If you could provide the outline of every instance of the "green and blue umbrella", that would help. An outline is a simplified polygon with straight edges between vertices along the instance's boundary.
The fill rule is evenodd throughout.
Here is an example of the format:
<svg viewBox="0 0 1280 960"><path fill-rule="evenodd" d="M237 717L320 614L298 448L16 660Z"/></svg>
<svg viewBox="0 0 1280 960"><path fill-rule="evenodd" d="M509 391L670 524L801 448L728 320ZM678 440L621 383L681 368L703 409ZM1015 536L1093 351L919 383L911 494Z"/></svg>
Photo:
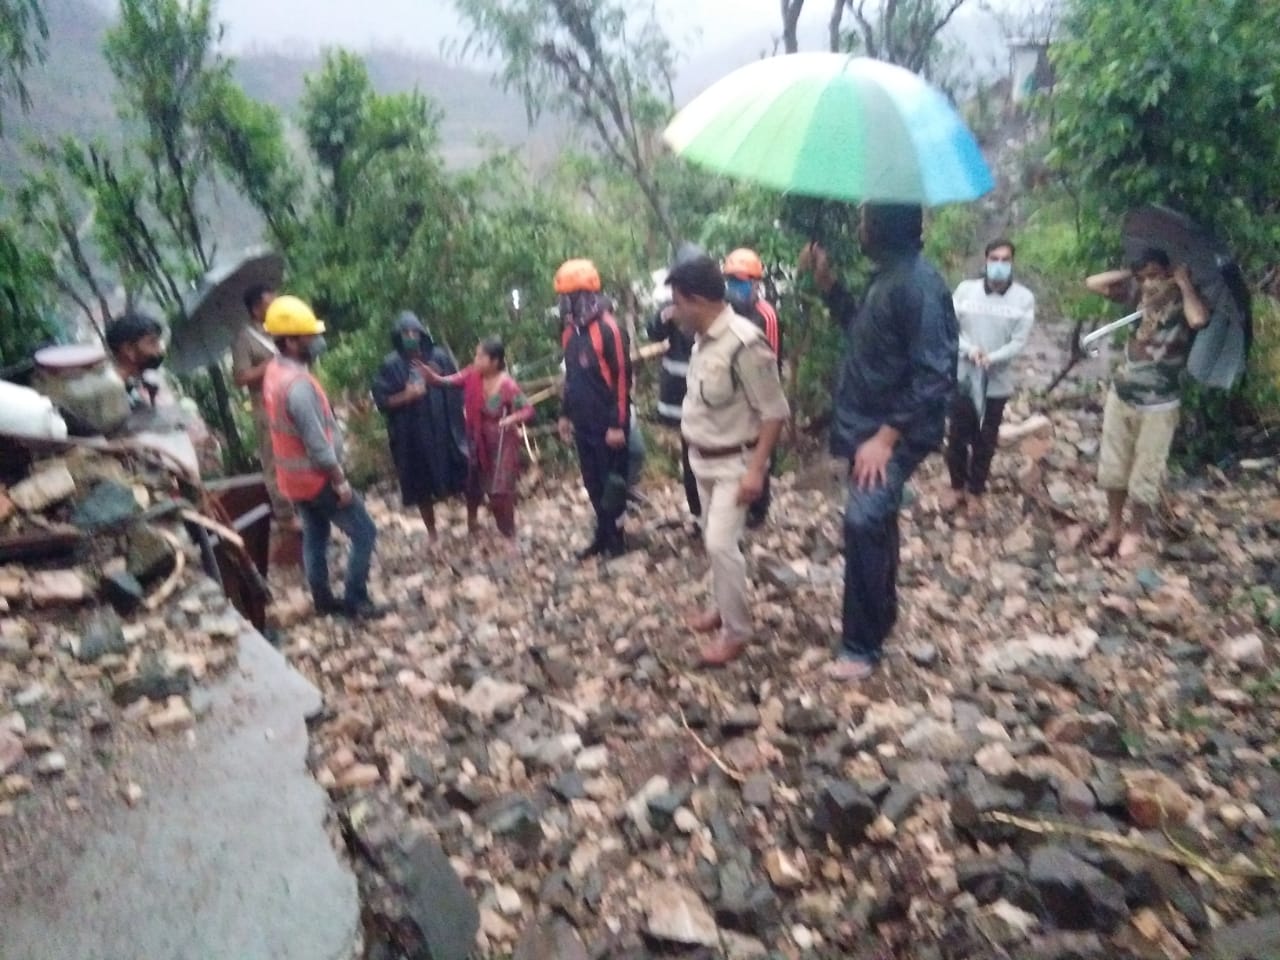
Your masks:
<svg viewBox="0 0 1280 960"><path fill-rule="evenodd" d="M783 55L752 63L722 78L681 110L666 129L664 138L677 154L711 170L787 192L841 200L936 205L976 199L993 188L992 176L973 136L946 97L912 72L874 59L829 53Z"/></svg>

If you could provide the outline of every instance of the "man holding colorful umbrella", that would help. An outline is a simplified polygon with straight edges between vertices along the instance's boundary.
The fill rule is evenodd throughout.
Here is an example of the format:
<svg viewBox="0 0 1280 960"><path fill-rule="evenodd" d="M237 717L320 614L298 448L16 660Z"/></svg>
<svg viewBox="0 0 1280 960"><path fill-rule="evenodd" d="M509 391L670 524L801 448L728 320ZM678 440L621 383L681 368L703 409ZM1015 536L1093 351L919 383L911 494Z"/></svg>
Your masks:
<svg viewBox="0 0 1280 960"><path fill-rule="evenodd" d="M881 658L884 643L897 621L898 515L906 482L923 459L942 444L947 404L954 388L958 349L958 326L950 291L937 269L921 255L923 216L920 206L868 203L862 207L859 235L862 248L878 267L859 306L837 280L822 248L813 243L802 252L799 265L802 272L812 271L834 321L844 329L846 339L835 391L830 453L851 464L849 493L844 520L845 552L842 646L828 673L837 679L860 680L869 676Z"/></svg>
<svg viewBox="0 0 1280 960"><path fill-rule="evenodd" d="M716 171L801 196L863 203L862 245L879 267L860 307L840 286L822 248L812 244L801 256L802 272L812 271L847 339L835 395L832 452L851 463L851 483L845 521L846 557L842 649L830 672L839 679L856 680L870 676L896 620L897 515L905 482L925 454L942 444L946 405L955 387L958 331L950 290L921 253L922 207L974 200L992 189L993 180L976 142L946 97L908 70L867 58L815 53L775 57L748 65L723 78L680 111L665 132L665 140L681 156Z"/></svg>

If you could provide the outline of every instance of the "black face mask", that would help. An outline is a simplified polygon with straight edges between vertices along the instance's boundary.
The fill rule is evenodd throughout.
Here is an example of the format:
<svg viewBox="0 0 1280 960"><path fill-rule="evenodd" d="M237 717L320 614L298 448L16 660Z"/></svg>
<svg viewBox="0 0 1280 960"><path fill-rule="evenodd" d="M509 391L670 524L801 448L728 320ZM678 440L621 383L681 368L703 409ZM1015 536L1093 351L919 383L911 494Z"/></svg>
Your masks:
<svg viewBox="0 0 1280 960"><path fill-rule="evenodd" d="M165 353L149 356L144 359L141 364L142 368L146 370L154 370L162 366L166 358Z"/></svg>

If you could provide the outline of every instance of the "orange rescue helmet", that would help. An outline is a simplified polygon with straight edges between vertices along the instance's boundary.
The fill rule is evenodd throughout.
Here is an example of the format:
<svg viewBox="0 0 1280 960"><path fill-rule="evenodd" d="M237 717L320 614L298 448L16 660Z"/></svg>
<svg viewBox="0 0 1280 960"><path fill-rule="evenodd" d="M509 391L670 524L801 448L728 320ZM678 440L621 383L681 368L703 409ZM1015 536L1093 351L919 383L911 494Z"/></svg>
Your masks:
<svg viewBox="0 0 1280 960"><path fill-rule="evenodd" d="M579 292L600 292L602 287L599 273L593 262L587 259L571 259L562 264L555 274L554 287L556 295L564 295Z"/></svg>
<svg viewBox="0 0 1280 960"><path fill-rule="evenodd" d="M747 248L739 248L730 253L725 259L722 268L725 275L742 279L759 280L763 278L764 272L763 264L757 253Z"/></svg>

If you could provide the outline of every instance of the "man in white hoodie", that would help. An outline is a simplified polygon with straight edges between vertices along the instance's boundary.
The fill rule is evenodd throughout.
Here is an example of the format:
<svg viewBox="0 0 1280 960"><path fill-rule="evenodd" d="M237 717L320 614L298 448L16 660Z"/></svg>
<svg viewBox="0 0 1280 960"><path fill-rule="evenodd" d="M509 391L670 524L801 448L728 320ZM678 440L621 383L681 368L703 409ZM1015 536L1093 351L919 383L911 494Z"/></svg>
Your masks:
<svg viewBox="0 0 1280 960"><path fill-rule="evenodd" d="M942 498L942 509L949 513L965 505L971 518L983 514L983 498L1006 401L1014 391L1013 360L1023 351L1034 323L1035 297L1026 287L1013 281L1015 245L1007 239L996 239L986 246L983 278L962 281L952 294L959 327L958 389L952 403L945 457L950 475L950 488Z"/></svg>

